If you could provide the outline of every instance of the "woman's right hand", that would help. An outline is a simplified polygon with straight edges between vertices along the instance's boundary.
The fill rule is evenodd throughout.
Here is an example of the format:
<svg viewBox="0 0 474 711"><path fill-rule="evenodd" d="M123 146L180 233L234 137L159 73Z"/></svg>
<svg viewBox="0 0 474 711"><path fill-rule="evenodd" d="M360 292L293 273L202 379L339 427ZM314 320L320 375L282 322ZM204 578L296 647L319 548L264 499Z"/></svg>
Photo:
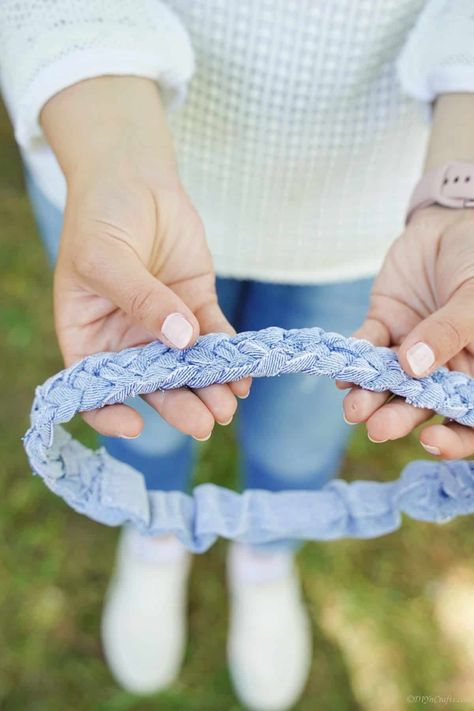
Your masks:
<svg viewBox="0 0 474 711"><path fill-rule="evenodd" d="M63 90L49 101L42 111L41 124L66 177L68 192L64 223L54 282L55 324L60 347L67 366L94 352L117 350L158 339L179 349L193 344L199 334L218 331L234 333L217 304L214 272L201 221L180 183L170 139L156 86L150 80L133 77L103 77L82 82ZM228 424L237 408L236 396L245 397L250 389L250 378L227 385L215 385L192 391L186 388L146 395L144 399L172 425L198 439L208 439L215 423ZM136 437L143 427L142 418L133 408L120 404L85 413L83 418L98 432L111 436Z"/></svg>

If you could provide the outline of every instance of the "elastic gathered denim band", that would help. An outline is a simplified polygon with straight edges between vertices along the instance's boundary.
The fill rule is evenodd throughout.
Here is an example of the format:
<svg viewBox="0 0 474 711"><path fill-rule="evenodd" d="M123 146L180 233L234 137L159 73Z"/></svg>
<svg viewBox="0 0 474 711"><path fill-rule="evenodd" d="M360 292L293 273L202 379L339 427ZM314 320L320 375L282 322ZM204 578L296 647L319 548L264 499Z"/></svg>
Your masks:
<svg viewBox="0 0 474 711"><path fill-rule="evenodd" d="M371 538L399 528L402 512L418 520L441 522L474 512L474 461L415 461L406 466L399 480L385 483L332 481L319 491L281 491L248 490L240 494L208 483L195 488L192 496L178 491L147 491L142 474L107 454L103 448L93 452L72 439L58 424L70 421L76 413L123 402L131 396L186 386L198 388L248 377L266 377L299 372L349 381L371 391L390 391L415 406L427 408L464 425L474 426L474 380L467 375L441 368L427 378L413 379L401 369L394 351L316 328L287 330L274 327L260 331L242 333L230 338L222 333L202 336L192 348L180 352L157 342L116 353L97 353L52 377L37 389L31 413L31 426L23 440L33 471L41 476L48 487L76 510L107 525L131 524L149 536L173 532L189 549L199 553L209 548L219 536L254 544L287 539L328 540L343 538Z"/></svg>

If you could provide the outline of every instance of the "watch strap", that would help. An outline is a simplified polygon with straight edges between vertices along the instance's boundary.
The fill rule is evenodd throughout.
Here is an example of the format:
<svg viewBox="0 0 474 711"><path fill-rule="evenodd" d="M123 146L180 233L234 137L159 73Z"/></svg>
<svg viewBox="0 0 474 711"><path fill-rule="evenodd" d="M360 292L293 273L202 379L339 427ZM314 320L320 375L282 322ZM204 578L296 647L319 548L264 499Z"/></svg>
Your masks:
<svg viewBox="0 0 474 711"><path fill-rule="evenodd" d="M409 205L406 220L407 224L418 209L437 204L445 207L456 208L474 207L474 163L450 162L427 172L418 183L412 195Z"/></svg>

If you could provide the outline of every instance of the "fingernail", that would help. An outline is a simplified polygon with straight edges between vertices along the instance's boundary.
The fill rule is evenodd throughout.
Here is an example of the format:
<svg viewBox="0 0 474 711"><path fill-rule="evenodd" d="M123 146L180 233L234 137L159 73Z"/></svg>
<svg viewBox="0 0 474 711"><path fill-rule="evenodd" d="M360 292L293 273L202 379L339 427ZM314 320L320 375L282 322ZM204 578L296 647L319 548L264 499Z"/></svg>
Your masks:
<svg viewBox="0 0 474 711"><path fill-rule="evenodd" d="M230 424L232 422L233 418L233 416L231 416L228 420L223 422L219 421L218 420L218 424L222 426L226 426Z"/></svg>
<svg viewBox="0 0 474 711"><path fill-rule="evenodd" d="M373 438L368 434L367 435L368 438L371 442L376 443L384 443L388 441L387 439L379 440L377 440Z"/></svg>
<svg viewBox="0 0 474 711"><path fill-rule="evenodd" d="M418 342L411 347L407 352L407 359L414 374L420 376L428 370L432 366L435 361L435 356L431 348L425 342Z"/></svg>
<svg viewBox="0 0 474 711"><path fill-rule="evenodd" d="M426 452L430 454L435 456L439 456L441 454L441 450L437 447L436 446L428 445L422 442L421 443L422 447L424 448Z"/></svg>
<svg viewBox="0 0 474 711"><path fill-rule="evenodd" d="M135 439L139 437L140 435L140 433L136 434L138 435L134 435L132 436L123 434L119 434L118 437L126 439Z"/></svg>
<svg viewBox="0 0 474 711"><path fill-rule="evenodd" d="M196 441L203 442L204 442L209 440L212 434L212 430L208 435L202 438L196 437L195 436L193 437Z"/></svg>
<svg viewBox="0 0 474 711"><path fill-rule="evenodd" d="M161 331L166 340L176 348L185 348L190 342L193 332L193 328L190 322L180 313L176 312L168 315L165 319L162 325Z"/></svg>
<svg viewBox="0 0 474 711"><path fill-rule="evenodd" d="M242 395L238 395L236 396L240 399L247 399L249 396L251 391L252 383L251 383L246 393Z"/></svg>
<svg viewBox="0 0 474 711"><path fill-rule="evenodd" d="M343 412L343 419L346 424L349 425L353 426L357 424L356 422L350 421L346 418L345 414Z"/></svg>

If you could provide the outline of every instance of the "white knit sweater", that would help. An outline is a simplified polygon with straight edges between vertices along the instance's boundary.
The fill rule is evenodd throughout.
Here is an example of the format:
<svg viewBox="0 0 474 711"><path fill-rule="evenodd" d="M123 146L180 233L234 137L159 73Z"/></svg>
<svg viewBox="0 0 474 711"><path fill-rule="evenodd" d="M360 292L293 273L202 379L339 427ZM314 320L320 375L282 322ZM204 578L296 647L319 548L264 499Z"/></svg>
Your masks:
<svg viewBox="0 0 474 711"><path fill-rule="evenodd" d="M420 173L429 129L426 105L441 92L474 91L474 13L473 0L148 0L2 0L0 11L0 79L24 159L45 194L59 208L65 204L65 184L59 168L42 135L37 119L42 106L55 92L84 78L106 74L134 74L156 79L169 106L183 104L170 117L183 182L203 218L219 275L298 283L314 283L367 276L376 273L389 246L400 230L409 194Z"/></svg>

